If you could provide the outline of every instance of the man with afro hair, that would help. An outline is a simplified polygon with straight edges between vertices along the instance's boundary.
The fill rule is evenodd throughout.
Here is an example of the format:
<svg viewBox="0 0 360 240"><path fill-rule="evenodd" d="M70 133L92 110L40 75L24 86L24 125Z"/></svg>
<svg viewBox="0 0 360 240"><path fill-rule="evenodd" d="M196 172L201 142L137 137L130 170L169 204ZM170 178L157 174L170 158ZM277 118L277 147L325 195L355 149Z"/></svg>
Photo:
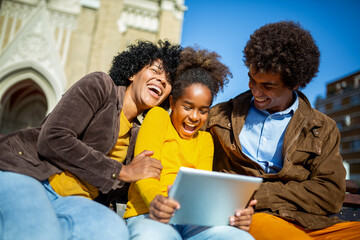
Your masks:
<svg viewBox="0 0 360 240"><path fill-rule="evenodd" d="M215 149L214 158L214 170L230 172L264 178L264 182L255 195L257 202L249 232L258 240L265 239L360 239L360 222L343 222L335 217L330 217L341 209L345 193L345 171L339 150L340 136L336 122L313 108L306 97L299 89L305 87L317 74L319 65L320 53L311 34L297 23L290 21L282 21L264 25L252 34L244 49L244 61L249 70L249 90L226 102L218 104L210 110L207 128L213 136Z"/></svg>

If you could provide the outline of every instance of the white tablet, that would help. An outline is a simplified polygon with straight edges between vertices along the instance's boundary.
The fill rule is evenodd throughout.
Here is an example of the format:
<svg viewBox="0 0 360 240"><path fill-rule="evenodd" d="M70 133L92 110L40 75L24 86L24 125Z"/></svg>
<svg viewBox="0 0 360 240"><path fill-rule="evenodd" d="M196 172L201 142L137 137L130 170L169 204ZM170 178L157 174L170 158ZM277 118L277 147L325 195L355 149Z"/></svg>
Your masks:
<svg viewBox="0 0 360 240"><path fill-rule="evenodd" d="M181 208L175 212L174 216L171 218L170 223L175 224L188 224L204 226L228 225L230 216L234 215L236 210L245 208L262 182L262 178L226 173L208 171L189 168L181 167L178 173L174 183L169 193L169 197L174 199L180 203Z"/></svg>

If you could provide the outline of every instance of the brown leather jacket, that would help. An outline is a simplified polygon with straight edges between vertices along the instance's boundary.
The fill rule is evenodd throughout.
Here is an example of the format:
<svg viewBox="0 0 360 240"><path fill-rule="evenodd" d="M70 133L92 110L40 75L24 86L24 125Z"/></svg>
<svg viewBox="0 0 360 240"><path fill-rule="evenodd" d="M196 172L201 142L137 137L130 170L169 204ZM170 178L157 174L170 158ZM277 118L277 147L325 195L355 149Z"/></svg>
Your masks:
<svg viewBox="0 0 360 240"><path fill-rule="evenodd" d="M120 115L126 88L121 86L116 86L113 81L106 73L96 72L87 75L77 82L66 92L53 110L38 128L33 128L17 131L0 139L0 169L24 174L35 178L40 181L48 179L52 175L66 169L82 179L96 187L103 193L107 193L112 189L121 188L124 184L116 179L122 167L121 163L107 157L107 153L111 150L116 143L119 133ZM126 163L131 161L138 131L139 125L134 123L132 128Z"/></svg>
<svg viewBox="0 0 360 240"><path fill-rule="evenodd" d="M261 166L242 153L239 138L240 133L250 106L251 92L248 91L227 102L221 103L211 108L207 128L213 136L215 148L214 159L214 170L230 172L246 175L262 177L264 182L254 197L258 200L255 212L266 212L280 217L300 225L307 229L321 229L341 221L337 218L328 216L338 212L342 205L345 194L345 177L346 173L342 163L342 158L339 151L340 135L335 122L327 116L312 108L306 97L299 91L299 107L295 112L286 130L283 145L283 169L275 174L266 174Z"/></svg>

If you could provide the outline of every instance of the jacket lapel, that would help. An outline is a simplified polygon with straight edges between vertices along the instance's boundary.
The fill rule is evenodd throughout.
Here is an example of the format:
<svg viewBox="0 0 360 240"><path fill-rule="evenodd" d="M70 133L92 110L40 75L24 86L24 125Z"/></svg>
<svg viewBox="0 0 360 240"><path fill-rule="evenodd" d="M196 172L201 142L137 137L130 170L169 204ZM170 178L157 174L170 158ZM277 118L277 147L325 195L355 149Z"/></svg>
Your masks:
<svg viewBox="0 0 360 240"><path fill-rule="evenodd" d="M250 108L250 103L252 96L251 92L247 91L241 98L235 98L233 101L233 106L234 104L233 111L231 117L231 123L232 123L234 138L237 146L241 151L241 146L239 138L239 135L245 123L245 120L247 115Z"/></svg>

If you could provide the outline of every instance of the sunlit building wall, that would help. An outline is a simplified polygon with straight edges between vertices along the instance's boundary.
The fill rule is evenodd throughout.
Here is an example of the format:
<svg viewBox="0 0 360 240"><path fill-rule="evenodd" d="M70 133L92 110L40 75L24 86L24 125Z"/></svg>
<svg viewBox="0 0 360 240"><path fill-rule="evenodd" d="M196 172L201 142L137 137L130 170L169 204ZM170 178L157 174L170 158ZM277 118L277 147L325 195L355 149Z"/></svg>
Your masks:
<svg viewBox="0 0 360 240"><path fill-rule="evenodd" d="M64 92L75 82L88 73L95 71L101 71L108 72L114 56L136 40L141 39L155 42L161 39L167 39L174 43L180 43L181 38L183 18L186 7L183 0L55 0L2 0L0 11L0 134L7 134L18 129L38 125L48 112L49 113L59 100Z"/></svg>

